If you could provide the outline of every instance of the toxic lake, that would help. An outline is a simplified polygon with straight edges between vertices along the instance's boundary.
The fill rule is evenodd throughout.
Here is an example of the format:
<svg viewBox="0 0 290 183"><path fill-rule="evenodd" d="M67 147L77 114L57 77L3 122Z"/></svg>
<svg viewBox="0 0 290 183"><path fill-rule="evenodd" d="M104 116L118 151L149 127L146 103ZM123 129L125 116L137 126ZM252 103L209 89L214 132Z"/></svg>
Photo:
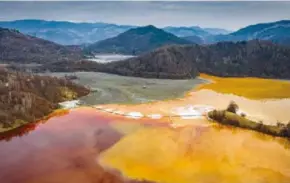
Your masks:
<svg viewBox="0 0 290 183"><path fill-rule="evenodd" d="M274 137L249 130L220 125L209 121L204 114L209 110L226 108L230 101L235 101L248 118L268 124L275 125L278 121L285 124L289 122L290 116L289 110L290 106L290 82L284 81L250 78L219 78L202 74L200 79L175 81L120 77L119 81L113 78L118 76L96 73L76 73L79 78L76 82L88 85L95 89L93 93L86 97L80 99L81 103L93 107L80 107L64 111L46 121L31 124L1 135L0 148L0 180L6 183L59 183L126 182L190 183L194 182L203 183L271 183L275 182L284 183L289 183L290 177L290 140ZM99 85L96 78L103 78ZM63 72L55 75L63 77Z"/></svg>

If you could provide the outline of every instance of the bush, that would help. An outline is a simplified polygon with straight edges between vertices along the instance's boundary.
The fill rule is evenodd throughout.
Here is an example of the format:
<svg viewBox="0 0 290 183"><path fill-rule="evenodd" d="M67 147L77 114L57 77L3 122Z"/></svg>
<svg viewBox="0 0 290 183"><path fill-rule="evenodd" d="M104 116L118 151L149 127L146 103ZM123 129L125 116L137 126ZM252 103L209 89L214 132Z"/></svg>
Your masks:
<svg viewBox="0 0 290 183"><path fill-rule="evenodd" d="M241 117L246 117L246 114L245 113L241 113Z"/></svg>
<svg viewBox="0 0 290 183"><path fill-rule="evenodd" d="M226 110L226 111L230 112L235 113L237 112L239 108L237 104L233 101L231 101Z"/></svg>

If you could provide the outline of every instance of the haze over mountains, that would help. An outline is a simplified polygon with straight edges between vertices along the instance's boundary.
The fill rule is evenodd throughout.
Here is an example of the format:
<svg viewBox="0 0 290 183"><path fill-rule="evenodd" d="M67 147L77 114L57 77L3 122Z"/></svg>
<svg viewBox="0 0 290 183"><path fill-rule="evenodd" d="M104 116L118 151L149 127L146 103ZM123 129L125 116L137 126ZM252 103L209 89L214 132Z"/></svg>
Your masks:
<svg viewBox="0 0 290 183"><path fill-rule="evenodd" d="M17 20L13 21L0 21L0 27L12 29L16 29L23 33L41 38L65 45L77 45L81 44L92 43L109 38L114 37L132 28L136 28L138 26L124 25L120 25L104 23L79 23L60 21L31 20ZM223 34L229 33L229 31L223 29L211 28L207 28L203 29L197 26L190 27L166 27L162 29L180 37L196 35L201 37L210 35Z"/></svg>
<svg viewBox="0 0 290 183"><path fill-rule="evenodd" d="M103 23L77 23L61 21L56 21L34 20L17 20L15 21L4 21L0 22L0 27L3 27L11 29L16 29L23 33L55 42L60 44L67 45L76 45L88 43L92 43L97 41L113 37L136 26L119 25Z"/></svg>
<svg viewBox="0 0 290 183"><path fill-rule="evenodd" d="M16 29L23 33L48 40L65 45L73 45L88 44L114 37L137 26L125 25L120 25L104 23L77 23L61 21L30 20L17 20L15 21L0 21L0 27L3 27L11 29ZM283 20L281 21L266 23L262 23L254 25L250 25L232 33L230 31L218 28L201 28L197 26L185 27L178 27L170 26L162 28L162 29L179 37L182 37L197 44L209 44L224 41L239 41L256 39L269 40L279 44L289 45L290 35L290 20Z"/></svg>

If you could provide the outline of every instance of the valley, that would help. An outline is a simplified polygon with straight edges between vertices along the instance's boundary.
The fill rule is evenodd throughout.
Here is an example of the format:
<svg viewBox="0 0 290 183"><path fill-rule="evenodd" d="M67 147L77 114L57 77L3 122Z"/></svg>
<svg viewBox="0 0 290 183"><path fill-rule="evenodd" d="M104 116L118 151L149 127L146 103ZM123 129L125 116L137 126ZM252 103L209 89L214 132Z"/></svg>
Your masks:
<svg viewBox="0 0 290 183"><path fill-rule="evenodd" d="M0 183L207 183L289 183L290 177L290 27L290 2L165 2L132 2L128 1L116 2L99 1L95 2L71 1L62 1L0 2Z"/></svg>

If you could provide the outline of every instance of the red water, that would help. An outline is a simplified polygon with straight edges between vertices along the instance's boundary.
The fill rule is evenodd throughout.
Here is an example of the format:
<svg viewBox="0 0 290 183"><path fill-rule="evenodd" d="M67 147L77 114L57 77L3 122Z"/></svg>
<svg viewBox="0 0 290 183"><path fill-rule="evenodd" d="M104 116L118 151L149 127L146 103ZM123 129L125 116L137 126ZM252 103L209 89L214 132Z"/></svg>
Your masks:
<svg viewBox="0 0 290 183"><path fill-rule="evenodd" d="M146 119L130 119L103 112L90 108L80 108L63 115L53 117L43 123L32 124L8 133L0 142L0 183L100 183L141 182L136 180L149 180L153 182L172 183L190 183L194 182L205 183L229 183L236 182L245 183L249 182L262 183L287 183L290 176L290 154L288 142L283 145L279 139L261 135L253 131L223 127L219 129L215 126L208 125L209 122L205 119L189 120L190 124L177 128L171 128L169 121ZM135 107L134 110L142 109L146 112L148 108ZM180 123L181 119L174 122ZM102 161L102 166L98 163Z"/></svg>
<svg viewBox="0 0 290 183"><path fill-rule="evenodd" d="M120 176L108 172L99 166L97 160L99 153L108 148L119 140L123 135L111 127L112 120L102 116L92 109L78 109L70 112L66 115L58 117L53 117L43 124L39 124L36 126L28 126L19 130L9 139L0 141L0 183L29 183L33 182L40 183L62 183L67 182L71 183L110 182L124 182L125 180ZM23 131L28 132L23 135ZM22 136L16 136L20 133Z"/></svg>

